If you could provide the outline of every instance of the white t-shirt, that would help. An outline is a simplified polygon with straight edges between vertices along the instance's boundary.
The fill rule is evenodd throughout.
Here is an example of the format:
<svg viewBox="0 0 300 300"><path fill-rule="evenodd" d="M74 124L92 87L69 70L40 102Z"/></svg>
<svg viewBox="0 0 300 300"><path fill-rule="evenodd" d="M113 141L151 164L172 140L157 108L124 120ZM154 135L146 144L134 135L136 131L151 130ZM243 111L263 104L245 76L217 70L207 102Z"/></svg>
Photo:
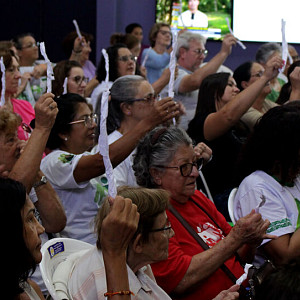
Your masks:
<svg viewBox="0 0 300 300"><path fill-rule="evenodd" d="M298 217L298 211L295 199L296 198L300 199L300 193L296 186L292 190L292 194L288 189L277 182L273 177L262 171L255 171L244 179L238 189L234 201L234 216L236 220L250 213L252 209L256 208L258 204L262 201L261 196L264 195L266 199L265 204L259 208L259 212L262 216L263 219L268 219L271 223L266 233L268 233L280 236L294 232L296 229ZM258 257L255 258L259 263L263 262L258 252ZM262 245L270 241L268 238L262 242Z"/></svg>
<svg viewBox="0 0 300 300"><path fill-rule="evenodd" d="M95 111L97 104L99 95L105 91L106 89L106 82L102 81L93 91L91 95L90 104L92 104L95 113L98 113L96 114L100 115L100 112L97 112ZM107 84L108 84L108 88L112 88L111 87L113 83L114 82L109 81Z"/></svg>
<svg viewBox="0 0 300 300"><path fill-rule="evenodd" d="M96 244L96 237L94 231L94 219L97 213L101 199L103 186L100 184L93 184L89 181L77 183L74 178L73 173L78 163L82 156L90 155L90 152L85 152L78 155L59 150L54 150L43 159L41 163L41 169L48 179L59 196L64 207L67 218L67 223L65 229L61 232L61 236L81 240L92 244Z"/></svg>
<svg viewBox="0 0 300 300"><path fill-rule="evenodd" d="M104 294L107 290L105 270L102 252L95 247L81 257L76 263L71 274L68 284L69 293L73 300L77 300L82 299L86 300L105 299ZM130 298L135 299L147 300L154 299L167 300L171 299L149 276L144 273L143 268L139 269L135 275L132 270L127 266L130 290L135 294Z"/></svg>
<svg viewBox="0 0 300 300"><path fill-rule="evenodd" d="M136 182L136 180L133 169L132 170L133 160L133 154L135 153L135 149L127 158L116 167L115 167L113 171L116 184L117 187L125 185L132 186L138 186ZM122 137L122 135L119 131L115 130L115 131L111 133L108 137L108 142L109 146L111 144Z"/></svg>
<svg viewBox="0 0 300 300"><path fill-rule="evenodd" d="M194 27L207 28L208 26L208 19L207 15L202 12L198 10L193 14L192 13L190 10L188 10L184 12L178 17L178 26L190 27Z"/></svg>

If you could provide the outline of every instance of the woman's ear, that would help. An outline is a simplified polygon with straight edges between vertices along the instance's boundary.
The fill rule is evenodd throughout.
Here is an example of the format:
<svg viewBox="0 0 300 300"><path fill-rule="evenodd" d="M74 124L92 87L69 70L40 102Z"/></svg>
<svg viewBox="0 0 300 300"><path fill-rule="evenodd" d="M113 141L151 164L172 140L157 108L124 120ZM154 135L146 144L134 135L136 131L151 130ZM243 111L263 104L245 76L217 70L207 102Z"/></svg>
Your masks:
<svg viewBox="0 0 300 300"><path fill-rule="evenodd" d="M157 186L161 186L162 182L162 172L158 170L155 168L150 168L149 170L150 174L152 177L154 181Z"/></svg>
<svg viewBox="0 0 300 300"><path fill-rule="evenodd" d="M143 243L141 239L142 235L139 233L136 237L132 242L132 247L131 247L134 253L138 253L138 254L142 253L143 249Z"/></svg>
<svg viewBox="0 0 300 300"><path fill-rule="evenodd" d="M249 85L250 84L246 81L241 81L241 87L242 85L243 89L246 89Z"/></svg>
<svg viewBox="0 0 300 300"><path fill-rule="evenodd" d="M120 105L121 110L122 112L125 116L129 116L131 115L131 111L132 105L128 103L122 102Z"/></svg>
<svg viewBox="0 0 300 300"><path fill-rule="evenodd" d="M65 134L59 133L58 135L63 141L67 141L68 140L68 136Z"/></svg>

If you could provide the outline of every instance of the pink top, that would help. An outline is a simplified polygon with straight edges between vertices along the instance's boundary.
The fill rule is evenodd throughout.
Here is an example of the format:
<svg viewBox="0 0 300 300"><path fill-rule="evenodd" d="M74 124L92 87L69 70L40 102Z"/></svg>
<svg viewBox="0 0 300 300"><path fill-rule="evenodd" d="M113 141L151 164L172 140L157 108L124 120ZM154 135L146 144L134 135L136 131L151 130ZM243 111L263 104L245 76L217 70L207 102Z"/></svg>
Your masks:
<svg viewBox="0 0 300 300"><path fill-rule="evenodd" d="M21 140L28 140L30 136L30 133L26 131L26 128L29 128L30 123L35 117L35 112L33 108L29 102L24 100L16 99L11 99L11 101L13 105L13 111L17 114L22 118L22 123L20 127L19 125L18 132L18 138Z"/></svg>

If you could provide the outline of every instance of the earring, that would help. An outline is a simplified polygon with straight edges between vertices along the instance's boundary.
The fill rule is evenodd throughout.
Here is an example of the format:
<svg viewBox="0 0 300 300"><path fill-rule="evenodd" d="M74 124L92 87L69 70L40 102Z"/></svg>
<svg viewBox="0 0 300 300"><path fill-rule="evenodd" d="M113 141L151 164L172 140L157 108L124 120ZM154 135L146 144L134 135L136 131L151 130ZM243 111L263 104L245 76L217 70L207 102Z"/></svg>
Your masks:
<svg viewBox="0 0 300 300"><path fill-rule="evenodd" d="M64 141L67 141L69 139L66 137L65 136Z"/></svg>

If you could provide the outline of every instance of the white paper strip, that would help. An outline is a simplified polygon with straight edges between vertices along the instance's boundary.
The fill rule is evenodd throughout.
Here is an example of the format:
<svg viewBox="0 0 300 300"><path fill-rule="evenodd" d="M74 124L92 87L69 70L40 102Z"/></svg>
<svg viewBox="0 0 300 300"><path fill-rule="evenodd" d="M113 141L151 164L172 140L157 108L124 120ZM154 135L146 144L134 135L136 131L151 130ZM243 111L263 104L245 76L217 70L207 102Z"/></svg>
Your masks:
<svg viewBox="0 0 300 300"><path fill-rule="evenodd" d="M47 56L45 47L45 43L43 42L41 42L40 45L40 49L41 53L45 60L47 65L47 93L51 93L52 91L52 80L54 80L53 71L53 69L50 61Z"/></svg>
<svg viewBox="0 0 300 300"><path fill-rule="evenodd" d="M288 46L285 35L285 27L286 23L283 18L282 20L281 18L281 23L282 41L282 59L284 63L283 66L279 71L281 74L284 70L286 65L288 54Z"/></svg>
<svg viewBox="0 0 300 300"><path fill-rule="evenodd" d="M234 35L234 34L230 26L229 20L227 16L226 18L226 22L229 30L232 35ZM244 51L246 48L246 47L241 41L237 39L237 42Z"/></svg>
<svg viewBox="0 0 300 300"><path fill-rule="evenodd" d="M82 37L78 24L76 20L74 18L73 23L74 25L78 36L80 39L81 41Z"/></svg>
<svg viewBox="0 0 300 300"><path fill-rule="evenodd" d="M6 87L5 78L5 66L3 61L3 57L1 57L0 64L2 75L1 81L2 85L1 96L0 106L4 106L5 102L5 91Z"/></svg>
<svg viewBox="0 0 300 300"><path fill-rule="evenodd" d="M170 57L169 67L170 71L170 77L168 89L168 97L174 97L174 84L175 78L176 62L177 64L176 58L177 42L177 34L175 31L173 34L172 47L172 51ZM174 117L173 120L173 124L176 125L176 121Z"/></svg>
<svg viewBox="0 0 300 300"><path fill-rule="evenodd" d="M145 65L148 59L150 50L153 48L149 47L147 52L141 65L143 67L145 67Z"/></svg>
<svg viewBox="0 0 300 300"><path fill-rule="evenodd" d="M100 153L103 157L104 164L105 166L106 174L108 181L108 195L115 198L117 194L117 191L114 178L113 169L109 156L109 148L107 134L106 119L107 121L108 109L109 88L108 84L109 76L109 63L108 54L104 48L102 51L105 60L106 78L105 80L106 84L106 88L102 95L101 102L101 110L100 129L100 133L98 141L98 149Z"/></svg>
<svg viewBox="0 0 300 300"><path fill-rule="evenodd" d="M251 264L247 264L247 262L244 269L244 273L241 277L237 279L236 284L237 284L241 285L246 278L247 280L248 271L251 266L252 268L252 265Z"/></svg>
<svg viewBox="0 0 300 300"><path fill-rule="evenodd" d="M63 94L67 94L68 93L67 88L68 81L68 77L65 77L63 85Z"/></svg>

